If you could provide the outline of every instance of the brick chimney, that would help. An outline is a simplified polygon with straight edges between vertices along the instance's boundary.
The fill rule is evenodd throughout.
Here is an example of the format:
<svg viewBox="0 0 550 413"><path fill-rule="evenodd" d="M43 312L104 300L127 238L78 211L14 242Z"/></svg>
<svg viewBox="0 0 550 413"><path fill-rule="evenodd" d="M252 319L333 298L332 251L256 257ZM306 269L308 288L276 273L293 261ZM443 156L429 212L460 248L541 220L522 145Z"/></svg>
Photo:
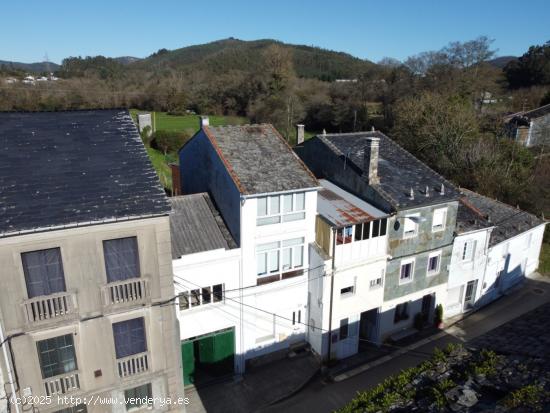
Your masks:
<svg viewBox="0 0 550 413"><path fill-rule="evenodd" d="M201 130L204 126L209 126L209 120L208 116L200 116L199 119L199 126Z"/></svg>
<svg viewBox="0 0 550 413"><path fill-rule="evenodd" d="M299 145L303 143L304 141L305 127L306 126L302 124L298 124L297 126L296 124L296 129L297 145Z"/></svg>
<svg viewBox="0 0 550 413"><path fill-rule="evenodd" d="M171 170L172 176L172 196L182 195L181 194L181 179L179 166L178 164L170 163L169 165Z"/></svg>
<svg viewBox="0 0 550 413"><path fill-rule="evenodd" d="M363 161L363 172L362 177L367 181L369 185L377 184L380 182L378 174L379 148L380 139L377 137L369 137L367 140L367 144L364 150Z"/></svg>

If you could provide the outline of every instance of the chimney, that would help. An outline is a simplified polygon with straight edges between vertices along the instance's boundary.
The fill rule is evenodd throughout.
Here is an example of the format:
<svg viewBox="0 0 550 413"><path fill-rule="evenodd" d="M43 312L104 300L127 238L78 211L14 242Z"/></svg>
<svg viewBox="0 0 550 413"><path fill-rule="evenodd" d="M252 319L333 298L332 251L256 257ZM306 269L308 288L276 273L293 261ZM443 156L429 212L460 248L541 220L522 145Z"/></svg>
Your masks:
<svg viewBox="0 0 550 413"><path fill-rule="evenodd" d="M379 145L380 139L377 137L369 137L367 140L367 145L364 150L363 167L363 178L366 179L369 185L378 184L379 182L378 172L379 150Z"/></svg>
<svg viewBox="0 0 550 413"><path fill-rule="evenodd" d="M303 143L304 141L304 131L305 127L303 124L299 124L297 125L296 126L296 144L299 145Z"/></svg>
<svg viewBox="0 0 550 413"><path fill-rule="evenodd" d="M199 125L200 129L201 129L206 126L209 126L209 120L208 116L200 116L199 119Z"/></svg>
<svg viewBox="0 0 550 413"><path fill-rule="evenodd" d="M170 163L169 165L171 170L172 176L172 196L176 196L182 194L180 169L178 164Z"/></svg>

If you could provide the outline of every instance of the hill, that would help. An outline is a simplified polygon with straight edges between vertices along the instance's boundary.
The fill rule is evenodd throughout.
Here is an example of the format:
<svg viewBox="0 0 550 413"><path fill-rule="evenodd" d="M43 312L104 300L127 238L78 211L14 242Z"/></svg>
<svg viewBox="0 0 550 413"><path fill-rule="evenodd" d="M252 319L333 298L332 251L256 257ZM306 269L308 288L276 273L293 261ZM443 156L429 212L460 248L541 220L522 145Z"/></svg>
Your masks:
<svg viewBox="0 0 550 413"><path fill-rule="evenodd" d="M230 38L205 44L191 46L173 50L162 49L147 58L131 64L130 66L146 70L158 70L164 68L168 68L187 71L204 70L215 74L228 72L233 70L238 71L251 72L259 70L262 60L259 58L266 49L274 44L286 49L290 52L296 73L299 77L329 80L354 78L375 66L372 62L358 58L346 53L333 51L311 46L286 44L275 40L267 39L248 41Z"/></svg>
<svg viewBox="0 0 550 413"><path fill-rule="evenodd" d="M515 56L501 56L495 58L488 61L488 63L497 68L502 69L511 61L515 60L518 58Z"/></svg>
<svg viewBox="0 0 550 413"><path fill-rule="evenodd" d="M4 66L8 69L15 69L22 70L28 72L38 73L50 71L51 72L57 71L61 67L58 64L50 62L44 62L26 63L7 61L0 60L0 67Z"/></svg>

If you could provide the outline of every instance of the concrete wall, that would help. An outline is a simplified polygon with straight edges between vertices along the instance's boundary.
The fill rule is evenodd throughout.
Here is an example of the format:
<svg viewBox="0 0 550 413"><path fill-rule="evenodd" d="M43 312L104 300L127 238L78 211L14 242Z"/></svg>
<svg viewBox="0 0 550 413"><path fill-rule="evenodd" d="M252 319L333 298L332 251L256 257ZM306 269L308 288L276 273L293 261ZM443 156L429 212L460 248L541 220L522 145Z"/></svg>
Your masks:
<svg viewBox="0 0 550 413"><path fill-rule="evenodd" d="M532 120L530 126L526 143L526 147L530 147L542 145L550 145L550 113Z"/></svg>
<svg viewBox="0 0 550 413"><path fill-rule="evenodd" d="M223 217L226 224L236 242L240 246L240 193L231 177L205 133L201 130L179 151L179 160L181 176L182 194L188 194L204 192L208 192L211 196Z"/></svg>
<svg viewBox="0 0 550 413"><path fill-rule="evenodd" d="M0 265L3 269L3 287L0 291L0 306L4 325L8 334L24 334L12 339L16 367L22 389L30 389L33 395L45 395L45 390L41 375L36 345L37 341L66 334L73 334L81 389L77 394L81 395L122 393L124 389L134 387L144 381L158 383L152 387L163 391L153 395L161 397L170 396L175 398L183 396L181 373L181 358L178 345L179 330L173 306L152 306L153 303L165 300L174 296L171 259L170 231L168 217L160 217L18 236L0 240ZM74 293L78 309L73 319L56 319L46 324L26 324L22 303L27 297L25 282L20 253L54 247L60 247L67 291ZM151 297L147 302L121 307L105 307L102 297L102 289L107 283L104 261L102 240L136 235L138 242L141 276L149 281ZM123 380L118 377L111 323L144 316L150 362L149 371ZM40 406L40 411L47 412L54 409ZM103 407L88 411L112 411ZM97 377L96 370L101 370L101 374Z"/></svg>

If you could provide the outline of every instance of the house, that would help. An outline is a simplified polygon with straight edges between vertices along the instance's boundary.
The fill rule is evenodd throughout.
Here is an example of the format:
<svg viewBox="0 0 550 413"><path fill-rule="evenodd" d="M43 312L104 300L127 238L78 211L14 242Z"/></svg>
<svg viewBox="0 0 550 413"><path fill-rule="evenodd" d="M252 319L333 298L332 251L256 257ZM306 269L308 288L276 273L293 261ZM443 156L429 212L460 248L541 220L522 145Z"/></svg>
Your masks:
<svg viewBox="0 0 550 413"><path fill-rule="evenodd" d="M0 261L2 284L0 291L0 323L6 340L3 344L4 355L0 360L3 377L12 377L18 397L35 396L38 401L51 396L52 404L12 406L15 412L39 409L45 413L57 411L121 412L131 408L147 407L159 411L184 411L181 405L164 405L161 400L167 397L176 400L183 395L178 325L174 305L162 305L174 299L169 218L171 207L160 185L129 113L123 110L88 110L80 111L28 113L0 113ZM74 406L63 396L92 397L119 401L108 405ZM140 398L132 402L124 403L125 398ZM9 393L12 387L6 383L5 387Z"/></svg>
<svg viewBox="0 0 550 413"><path fill-rule="evenodd" d="M536 270L539 263L539 257L545 226L545 222L533 215L503 203L464 189L460 203L457 220L457 234L455 238L450 268L446 316L450 316L485 305L494 300Z"/></svg>
<svg viewBox="0 0 550 413"><path fill-rule="evenodd" d="M179 151L181 194L206 194L221 218L237 249L233 252L231 246L198 252L190 247L188 256L182 255L183 264L212 255L211 265L198 272L180 271L180 264L175 260L175 280L185 287L181 293L179 303L185 315L186 325L198 323L207 307L191 309L186 303L187 297L193 302L206 296L202 289L221 285L224 296L224 304L208 304L228 313L224 318L233 318L231 326L228 321L204 323L200 330L201 334L218 334L220 328L233 328L234 368L237 373L244 372L246 365L280 355L305 342L308 296L309 245L315 242L315 228L318 182L271 124L213 127L209 126L208 118L201 118L201 128ZM216 255L221 261L228 259L227 272L216 269ZM226 351L228 334L213 351ZM238 270L234 268L235 264L229 257L233 254L240 254ZM236 320L232 313L236 308L239 312ZM192 291L201 288L200 294Z"/></svg>
<svg viewBox="0 0 550 413"><path fill-rule="evenodd" d="M506 116L504 120L507 133L511 139L526 147L531 147L545 145L550 145L550 104L528 111L523 111Z"/></svg>
<svg viewBox="0 0 550 413"><path fill-rule="evenodd" d="M383 305L385 272L387 258L388 214L369 204L327 180L320 179L322 188L318 193L318 212L316 230L316 243L310 247L311 269L309 276L309 326L308 339L314 351L324 359L340 359L345 358L379 343L378 315Z"/></svg>
<svg viewBox="0 0 550 413"><path fill-rule="evenodd" d="M383 304L377 315L378 341L390 338L397 340L413 332L413 324L433 321L435 304L444 303L447 293L448 270L453 244L453 237L460 194L453 185L382 133L375 131L367 132L317 135L294 149L316 177L325 179L389 215L387 229L388 251L389 257L385 271ZM331 341L338 341L338 333L333 327ZM349 235L355 240L357 228L351 227Z"/></svg>

